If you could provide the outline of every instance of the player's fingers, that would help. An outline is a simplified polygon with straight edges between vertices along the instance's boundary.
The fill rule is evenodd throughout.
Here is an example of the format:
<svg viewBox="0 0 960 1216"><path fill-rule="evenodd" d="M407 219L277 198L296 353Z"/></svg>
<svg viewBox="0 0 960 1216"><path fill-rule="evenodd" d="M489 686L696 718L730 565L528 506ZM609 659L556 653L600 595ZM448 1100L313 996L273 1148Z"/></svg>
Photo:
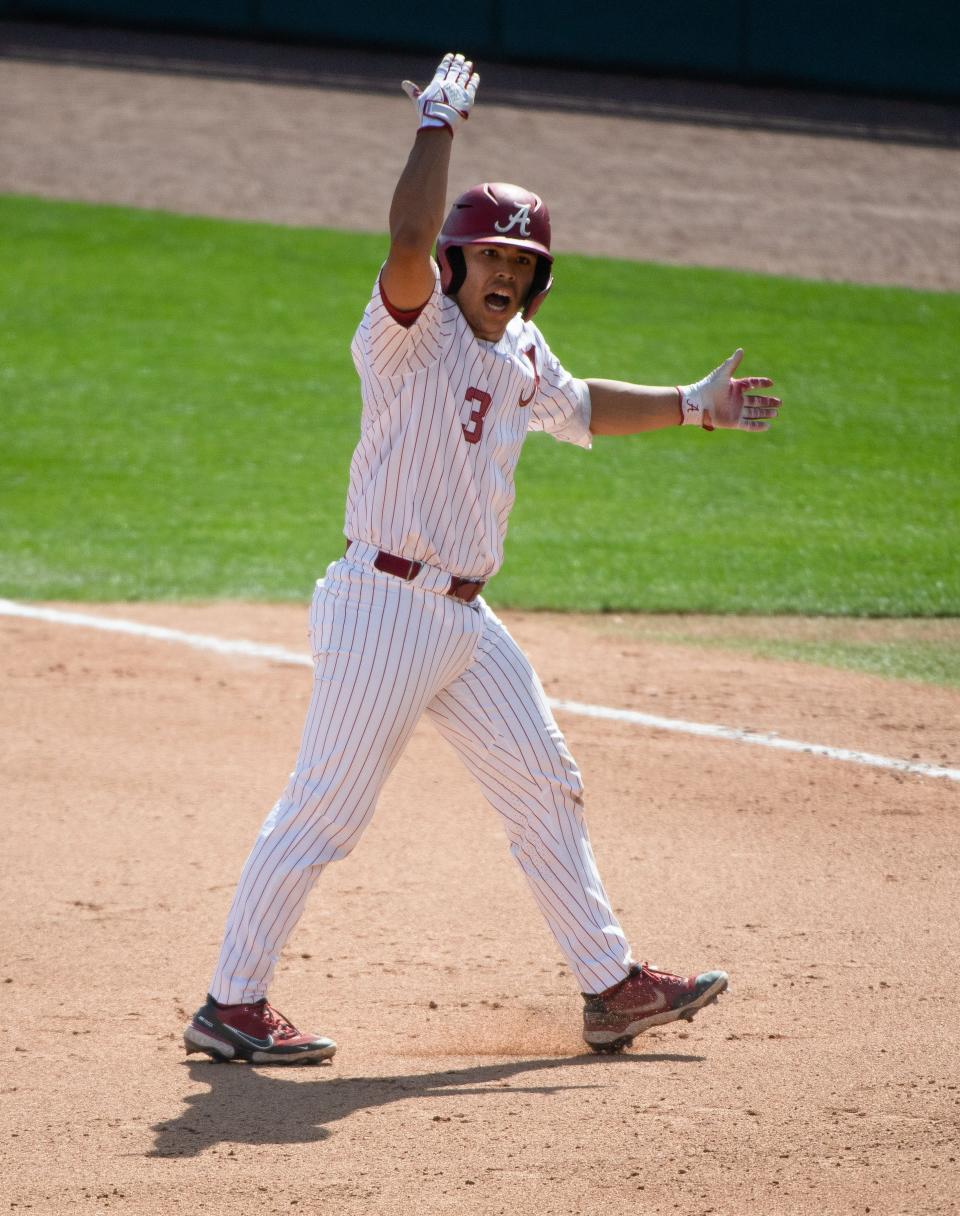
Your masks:
<svg viewBox="0 0 960 1216"><path fill-rule="evenodd" d="M420 96L422 91L418 85L413 82L405 79L401 84L401 87L408 97L415 101Z"/></svg>
<svg viewBox="0 0 960 1216"><path fill-rule="evenodd" d="M748 389L766 387L772 387L774 381L767 377L755 377L746 377L738 378L736 382L742 389Z"/></svg>
<svg viewBox="0 0 960 1216"><path fill-rule="evenodd" d="M473 72L467 85L466 88L471 104L472 104L475 99L480 79L479 73Z"/></svg>
<svg viewBox="0 0 960 1216"><path fill-rule="evenodd" d="M770 429L770 422L745 418L738 423L738 429L755 432L766 431Z"/></svg>
<svg viewBox="0 0 960 1216"><path fill-rule="evenodd" d="M782 405L781 399L773 396L747 395L744 399L745 404L751 406L762 406L778 408Z"/></svg>
<svg viewBox="0 0 960 1216"><path fill-rule="evenodd" d="M743 357L744 353L743 348L737 348L730 357L721 364L719 370L724 375L728 377L732 377L733 373L739 365Z"/></svg>
<svg viewBox="0 0 960 1216"><path fill-rule="evenodd" d="M464 90L469 90L470 84L473 74L473 62L470 60L465 60L458 76L458 83Z"/></svg>
<svg viewBox="0 0 960 1216"><path fill-rule="evenodd" d="M454 58L453 52L447 52L440 62L436 70L434 80L442 80L446 78Z"/></svg>

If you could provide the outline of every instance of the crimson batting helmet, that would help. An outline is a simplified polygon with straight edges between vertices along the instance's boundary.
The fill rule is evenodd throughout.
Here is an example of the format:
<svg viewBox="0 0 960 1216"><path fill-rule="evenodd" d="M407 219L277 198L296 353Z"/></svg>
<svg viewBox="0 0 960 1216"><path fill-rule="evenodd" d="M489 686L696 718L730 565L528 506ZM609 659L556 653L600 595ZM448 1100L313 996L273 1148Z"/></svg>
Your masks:
<svg viewBox="0 0 960 1216"><path fill-rule="evenodd" d="M483 183L468 190L454 201L437 239L437 261L440 268L442 289L445 295L455 296L464 282L467 266L461 250L464 245L493 244L519 247L535 252L537 259L533 282L522 312L524 320L531 320L552 285L552 256L550 252L551 229L548 209L540 197L518 186L506 183Z"/></svg>

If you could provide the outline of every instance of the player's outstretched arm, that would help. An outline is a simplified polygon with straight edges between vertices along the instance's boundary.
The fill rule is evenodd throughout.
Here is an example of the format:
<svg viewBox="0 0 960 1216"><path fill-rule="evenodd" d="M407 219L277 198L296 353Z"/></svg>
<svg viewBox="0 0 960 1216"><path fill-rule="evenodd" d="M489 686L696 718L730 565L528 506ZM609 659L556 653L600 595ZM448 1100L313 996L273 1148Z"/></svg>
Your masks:
<svg viewBox="0 0 960 1216"><path fill-rule="evenodd" d="M452 136L458 125L469 117L479 82L479 75L473 71L473 63L462 56L448 53L441 61L430 84L423 89L410 81L404 81L402 87L415 104L418 117L418 127L413 147L395 190L390 210L390 251L381 276L381 287L386 297L395 308L405 310L419 308L428 298L435 282L430 253L443 221Z"/></svg>
<svg viewBox="0 0 960 1216"><path fill-rule="evenodd" d="M733 375L743 357L743 349L739 349L706 377L692 385L675 387L635 385L623 382L591 379L586 381L591 396L591 430L594 434L625 435L680 425L696 425L708 429L738 429L748 431L766 431L777 416L781 403L778 397L754 394L748 390L772 387L771 378L757 376L737 378Z"/></svg>

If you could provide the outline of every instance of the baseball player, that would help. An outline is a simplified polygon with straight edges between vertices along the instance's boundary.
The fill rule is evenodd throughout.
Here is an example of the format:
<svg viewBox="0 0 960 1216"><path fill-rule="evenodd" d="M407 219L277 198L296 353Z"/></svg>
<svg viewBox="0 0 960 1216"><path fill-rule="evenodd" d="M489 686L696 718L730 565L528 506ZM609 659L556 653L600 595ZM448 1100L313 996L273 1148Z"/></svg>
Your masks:
<svg viewBox="0 0 960 1216"><path fill-rule="evenodd" d="M418 131L390 205L390 248L351 346L362 395L360 437L352 459L345 517L346 552L317 584L310 619L315 678L300 751L287 787L265 821L241 874L206 1002L185 1029L186 1050L257 1063L288 1063L330 1057L337 1047L328 1037L301 1032L266 1000L278 957L324 867L350 854L371 818L381 789L420 718L426 715L456 750L503 821L512 854L585 998L583 1038L595 1052L619 1052L649 1027L692 1015L726 989L728 976L719 969L681 977L635 961L597 870L584 818L581 779L535 672L479 592L500 567L517 463L527 432L535 429L587 449L593 434L628 434L679 425L765 431L777 413L778 398L744 392L772 385L766 377L733 378L742 350L695 384L677 388L575 378L562 367L532 320L552 286L553 259L548 209L536 193L500 182L476 186L459 197L443 220L452 138L474 105L479 78L462 55L447 54L427 88L402 83L417 107Z"/></svg>

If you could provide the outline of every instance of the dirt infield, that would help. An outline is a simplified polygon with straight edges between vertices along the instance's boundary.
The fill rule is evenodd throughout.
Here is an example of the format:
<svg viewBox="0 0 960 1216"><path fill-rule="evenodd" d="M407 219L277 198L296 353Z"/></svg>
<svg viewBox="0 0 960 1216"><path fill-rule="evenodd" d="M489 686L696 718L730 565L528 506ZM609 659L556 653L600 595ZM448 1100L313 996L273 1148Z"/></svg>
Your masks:
<svg viewBox="0 0 960 1216"><path fill-rule="evenodd" d="M730 968L734 991L687 1028L651 1032L622 1060L585 1055L578 1037L579 997L509 858L499 825L432 728L419 728L357 853L324 875L278 974L276 1003L341 1042L334 1065L285 1072L185 1061L179 1027L203 992L235 878L260 818L286 780L309 690L309 671L137 638L1 617L7 858L4 955L8 1056L2 1095L10 1207L45 1212L501 1212L714 1212L935 1213L956 1211L959 1033L947 969L957 950L957 783L560 714L585 775L594 845L619 912L645 958ZM891 755L955 764L959 694L811 668L645 644L590 620L518 615L509 622L554 694ZM222 637L245 637L306 652L302 608L143 605L92 610Z"/></svg>
<svg viewBox="0 0 960 1216"><path fill-rule="evenodd" d="M689 1026L650 1032L625 1056L606 1060L582 1052L579 996L509 857L499 824L430 726L418 729L356 854L325 873L277 974L276 1005L341 1043L333 1065L289 1070L219 1066L182 1055L180 1025L201 999L241 861L294 758L311 677L306 669L143 638L0 616L4 850L2 957L6 1049L0 1120L5 1147L0 1194L10 1212L153 1215L172 1213L516 1214L700 1213L935 1214L960 1211L960 1030L949 975L960 944L957 880L960 783L558 713L586 781L591 832L603 874L639 956L672 967L725 966L733 991ZM464 177L485 175L496 152L510 177L534 147L564 245L682 260L952 287L957 262L943 255L955 230L956 151L808 135L496 107L457 162ZM0 188L379 229L403 134L403 110L379 95L10 61L0 62L0 96L8 121ZM960 692L647 641L627 621L516 614L507 620L555 697L738 727L909 760L959 766ZM247 605L109 605L84 611L306 651L306 609ZM649 190L596 165L652 165ZM578 173L561 172L549 150L562 144ZM292 141L312 114L317 142ZM597 208L597 180L616 183Z"/></svg>

